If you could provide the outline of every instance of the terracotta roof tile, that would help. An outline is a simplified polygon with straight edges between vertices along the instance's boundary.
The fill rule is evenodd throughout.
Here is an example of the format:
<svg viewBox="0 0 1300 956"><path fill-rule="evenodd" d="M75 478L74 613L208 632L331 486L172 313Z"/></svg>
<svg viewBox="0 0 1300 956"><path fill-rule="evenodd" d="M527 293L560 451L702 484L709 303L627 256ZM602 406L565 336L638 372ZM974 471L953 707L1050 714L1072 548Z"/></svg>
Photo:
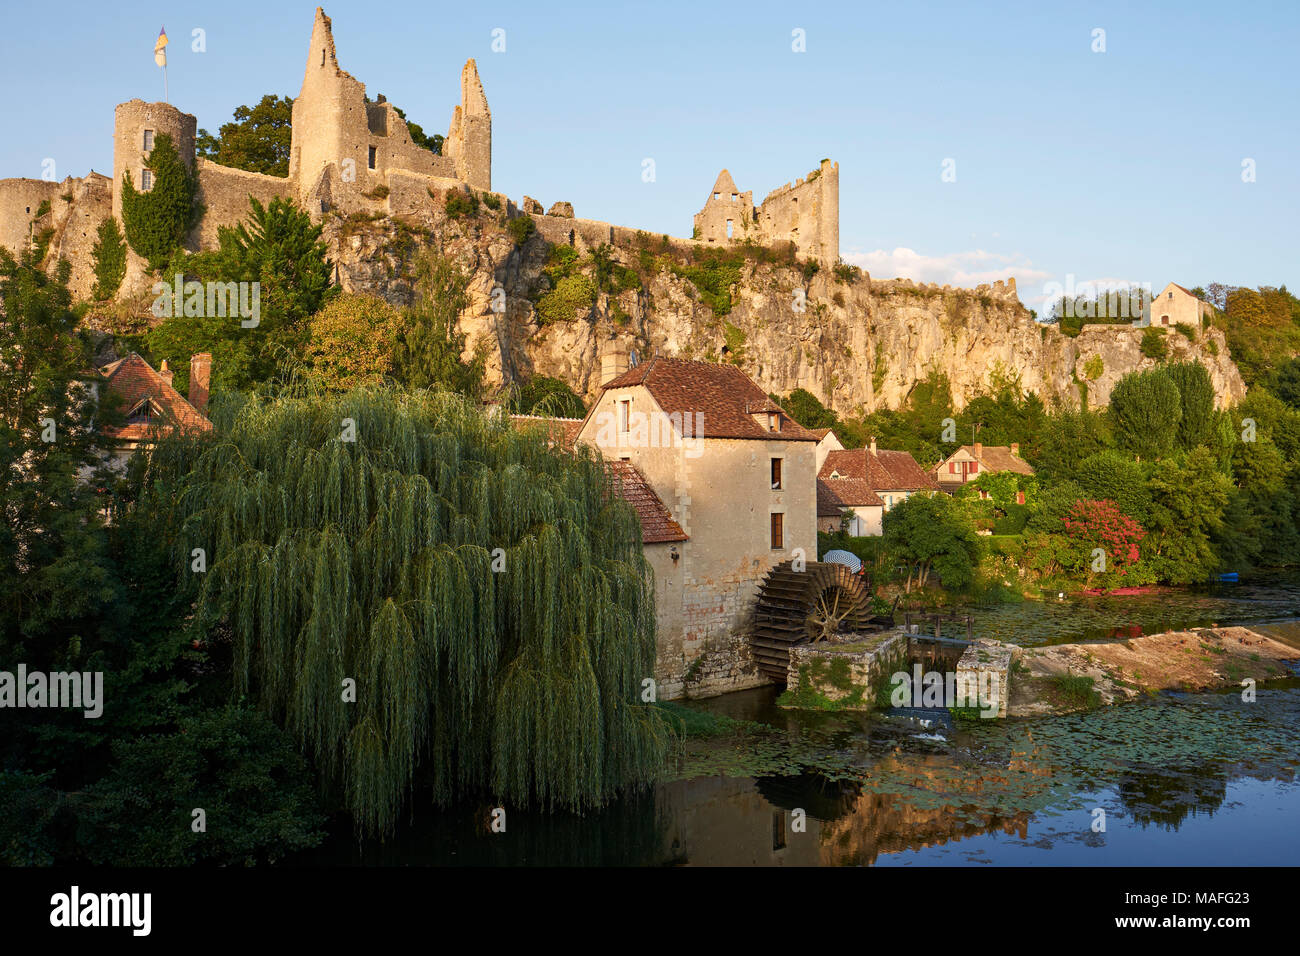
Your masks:
<svg viewBox="0 0 1300 956"><path fill-rule="evenodd" d="M906 491L937 490L937 483L907 451L878 450L873 454L869 448L829 451L818 476L829 480L835 472L842 478L865 479L873 491Z"/></svg>
<svg viewBox="0 0 1300 956"><path fill-rule="evenodd" d="M976 455L974 446L964 445L957 451L963 451L979 462L982 469L988 472L1000 472L1004 471L1027 475L1034 475L1035 471L1024 459L1017 455L1013 455L1009 446L982 446L980 454ZM947 464L948 458L936 465L936 472L940 471Z"/></svg>
<svg viewBox="0 0 1300 956"><path fill-rule="evenodd" d="M817 517L831 517L838 516L843 508L848 507L884 506L884 502L872 489L866 480L857 478L819 479L817 481Z"/></svg>
<svg viewBox="0 0 1300 956"><path fill-rule="evenodd" d="M631 369L602 386L606 389L641 385L648 390L665 413L671 416L692 413L692 428L686 428L684 417L682 427L691 437L817 441L817 437L783 413L782 429L775 433L754 419L753 415L781 409L742 371L733 365L690 360L656 357Z"/></svg>
<svg viewBox="0 0 1300 956"><path fill-rule="evenodd" d="M544 428L552 442L571 451L575 446L577 437L584 420L573 418L558 418L543 416L512 414L510 418L513 426L519 430L532 426Z"/></svg>
<svg viewBox="0 0 1300 956"><path fill-rule="evenodd" d="M208 431L213 427L210 420L200 413L136 352L101 368L98 373L105 379L105 392L121 397L121 412L128 416L147 399L151 404L152 421L129 423L119 427L106 427L102 430L107 437L122 441L135 442L155 440L174 428Z"/></svg>
<svg viewBox="0 0 1300 956"><path fill-rule="evenodd" d="M619 460L606 462L610 474L614 478L617 493L635 508L641 523L644 544L661 543L689 540L686 534L637 468L629 462Z"/></svg>

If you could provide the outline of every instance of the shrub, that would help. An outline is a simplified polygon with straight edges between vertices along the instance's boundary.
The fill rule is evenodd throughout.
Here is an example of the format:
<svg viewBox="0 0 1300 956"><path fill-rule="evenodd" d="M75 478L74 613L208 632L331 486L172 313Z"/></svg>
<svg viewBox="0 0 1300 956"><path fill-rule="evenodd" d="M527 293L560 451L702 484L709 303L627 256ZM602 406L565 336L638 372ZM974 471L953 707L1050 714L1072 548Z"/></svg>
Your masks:
<svg viewBox="0 0 1300 956"><path fill-rule="evenodd" d="M468 195L452 189L447 195L445 207L447 215L451 218L456 219L477 216L479 208L479 199L473 195Z"/></svg>
<svg viewBox="0 0 1300 956"><path fill-rule="evenodd" d="M574 320L580 310L590 308L594 302L596 294L595 286L587 276L579 274L561 278L555 288L540 299L536 307L540 323L544 325Z"/></svg>
<svg viewBox="0 0 1300 956"><path fill-rule="evenodd" d="M1164 359L1168 353L1168 347L1164 340L1164 331L1156 327L1147 327L1143 333L1140 346L1141 355L1158 361Z"/></svg>
<svg viewBox="0 0 1300 956"><path fill-rule="evenodd" d="M531 215L524 213L510 220L507 226L507 231L517 246L522 246L536 231L536 225Z"/></svg>
<svg viewBox="0 0 1300 956"><path fill-rule="evenodd" d="M1094 381L1100 377L1104 371L1104 362L1100 355L1094 355L1088 359L1084 366L1084 378L1089 381Z"/></svg>
<svg viewBox="0 0 1300 956"><path fill-rule="evenodd" d="M130 171L125 172L122 188L122 213L126 239L132 249L149 263L151 269L159 269L183 241L185 236L201 217L203 209L196 201L198 186L197 175L181 159L170 136L159 132L145 166L153 173L154 185L148 192L138 192L133 185Z"/></svg>
<svg viewBox="0 0 1300 956"><path fill-rule="evenodd" d="M376 186L370 191L364 194L368 198L376 200L382 200L387 198L389 194L389 186L382 184Z"/></svg>
<svg viewBox="0 0 1300 956"><path fill-rule="evenodd" d="M1196 332L1195 327L1185 323L1178 323L1176 326L1177 331L1190 341L1194 342L1196 339Z"/></svg>
<svg viewBox="0 0 1300 956"><path fill-rule="evenodd" d="M499 197L491 193L483 193L482 200L484 206L491 210L496 211L501 208L501 203Z"/></svg>
<svg viewBox="0 0 1300 956"><path fill-rule="evenodd" d="M124 278L126 269L126 243L116 220L111 216L103 221L98 228L97 239L92 251L93 262L96 279L92 293L94 298L102 300L114 298Z"/></svg>
<svg viewBox="0 0 1300 956"><path fill-rule="evenodd" d="M855 282L861 277L862 271L860 267L839 261L834 267L833 271L836 281L843 283L850 283Z"/></svg>

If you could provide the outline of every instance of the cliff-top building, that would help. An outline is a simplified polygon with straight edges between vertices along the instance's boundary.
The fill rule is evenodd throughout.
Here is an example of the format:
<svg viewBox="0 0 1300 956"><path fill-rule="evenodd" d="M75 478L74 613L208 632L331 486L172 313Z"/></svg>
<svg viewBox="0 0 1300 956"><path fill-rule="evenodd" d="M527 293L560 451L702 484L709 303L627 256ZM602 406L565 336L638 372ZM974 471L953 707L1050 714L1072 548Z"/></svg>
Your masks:
<svg viewBox="0 0 1300 956"><path fill-rule="evenodd" d="M123 181L128 174L135 189L147 191L153 187L148 158L159 135L171 137L183 161L197 173L203 217L185 243L192 250L214 248L220 227L233 225L248 217L250 196L265 204L277 197L292 198L317 220L329 211L424 217L453 190L486 192L492 189L492 116L474 59L467 60L460 74L460 103L453 108L448 132L440 154L415 144L406 121L383 96L368 97L365 86L339 65L330 19L317 8L300 91L293 103L288 177L277 177L222 166L195 155L197 119L168 103L132 99L115 107L113 168L109 177L93 171L82 179L0 179L0 245L18 253L44 234L50 237L47 264L66 258L72 266L70 286L76 296L88 299L94 282L91 252L99 225L110 215L121 221ZM838 258L838 167L825 160L810 176L775 191L756 209L745 192L743 204L725 170L695 224L700 244L724 244L749 238L765 244L793 241L800 256L833 264ZM574 217L570 203L557 202L542 216L540 204L525 197L523 211L535 216L539 232L549 241L587 248L634 238L636 230ZM132 252L123 290L137 289L145 266ZM506 199L506 213L513 217L521 211ZM684 238L673 242L684 246L697 244Z"/></svg>

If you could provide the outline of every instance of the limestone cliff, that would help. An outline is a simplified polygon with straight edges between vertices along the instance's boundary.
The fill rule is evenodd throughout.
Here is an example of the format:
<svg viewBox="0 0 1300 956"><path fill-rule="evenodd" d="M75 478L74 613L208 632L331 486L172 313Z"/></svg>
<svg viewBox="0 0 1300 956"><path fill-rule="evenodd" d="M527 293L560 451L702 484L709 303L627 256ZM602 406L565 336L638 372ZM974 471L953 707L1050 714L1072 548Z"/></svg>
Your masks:
<svg viewBox="0 0 1300 956"><path fill-rule="evenodd" d="M551 245L542 235L568 237L582 257L599 247L588 229L566 230L552 222L518 246L506 231L504 212L451 221L439 209L417 221L328 216L325 231L343 288L377 294L397 304L411 299L410 266L419 244L434 243L470 272L472 305L461 322L472 344L487 349L489 378L496 383L540 373L561 378L589 398L599 384L599 354L615 341L645 357L654 354L722 358L738 363L768 391L784 394L801 386L841 412L896 407L931 373L947 374L957 408L999 381L1013 379L1050 402L1077 405L1083 392L1091 406L1103 405L1122 374L1156 364L1139 352L1143 330L1125 326L1087 326L1075 339L1036 322L1016 296L1014 281L964 289L836 275L824 267L808 280L796 265L745 260L731 289L730 313L718 317L682 267L689 252L681 242L637 234L637 242L625 242L627 230L610 230L613 262L637 273L642 287L618 292L601 291L569 321L540 324L535 301L551 287L544 271ZM1242 399L1246 389L1219 330L1200 331L1193 341L1172 328L1163 334L1171 360L1199 359L1209 370L1221 406ZM492 311L494 288L504 290L504 311Z"/></svg>

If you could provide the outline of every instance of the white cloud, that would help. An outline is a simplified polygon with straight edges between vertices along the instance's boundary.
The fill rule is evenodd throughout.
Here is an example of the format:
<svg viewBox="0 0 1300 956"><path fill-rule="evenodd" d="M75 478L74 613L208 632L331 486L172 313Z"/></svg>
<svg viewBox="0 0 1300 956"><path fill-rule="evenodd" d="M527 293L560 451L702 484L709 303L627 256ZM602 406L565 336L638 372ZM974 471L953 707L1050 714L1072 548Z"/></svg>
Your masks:
<svg viewBox="0 0 1300 956"><path fill-rule="evenodd" d="M891 251L853 252L843 257L846 262L860 266L874 278L908 278L922 282L968 287L1012 277L1016 278L1018 289L1023 290L1050 277L1051 272L1033 267L1031 260L1019 254L1008 255L981 250L964 251L938 256L929 256L901 246Z"/></svg>

